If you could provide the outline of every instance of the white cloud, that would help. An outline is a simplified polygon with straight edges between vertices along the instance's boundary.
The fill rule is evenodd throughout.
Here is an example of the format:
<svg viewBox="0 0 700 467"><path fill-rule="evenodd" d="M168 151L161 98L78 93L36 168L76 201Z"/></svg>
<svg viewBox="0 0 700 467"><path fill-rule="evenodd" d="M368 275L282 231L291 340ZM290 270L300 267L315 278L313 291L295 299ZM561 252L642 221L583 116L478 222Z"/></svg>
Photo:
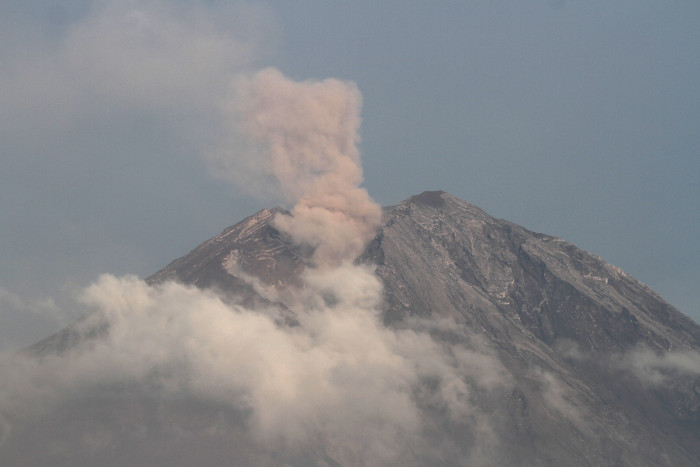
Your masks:
<svg viewBox="0 0 700 467"><path fill-rule="evenodd" d="M613 361L618 367L629 371L646 384L657 385L664 383L670 376L688 376L695 377L700 376L700 352L689 350L682 350L666 352L659 354L646 347L638 347L621 355L613 357Z"/></svg>
<svg viewBox="0 0 700 467"><path fill-rule="evenodd" d="M108 334L63 354L37 358L4 358L0 386L0 412L6 428L14 421L49 413L66 400L90 388L135 384L157 397L201 400L250 413L249 424L253 439L266 449L292 452L310 446L319 446L342 457L348 465L393 463L401 460L410 445L420 441L425 406L441 406L458 418L471 415L469 378L498 360L465 350L450 352L424 332L387 329L378 319L382 288L368 268L346 265L323 276L311 274L297 301L290 304L300 325L288 327L276 324L275 309L251 310L225 304L214 293L172 283L150 287L135 277L118 278L106 275L85 291L83 301L96 311L78 324L77 330L87 335L97 329L108 329ZM417 391L426 380L434 382L430 391ZM318 297L334 295L330 303ZM484 380L480 384L490 385L494 381ZM480 358L487 360L481 364L474 364Z"/></svg>
<svg viewBox="0 0 700 467"><path fill-rule="evenodd" d="M0 72L0 105L3 109L0 123L5 129L50 128L66 124L73 119L125 110L174 113L211 112L234 74L243 71L266 50L266 37L274 36L273 17L262 8L248 6L239 2L226 6L196 2L185 4L155 0L133 1L102 0L93 2L87 12L69 25L57 37L45 38L38 34L30 40L16 41L4 47L15 51L3 53L5 63Z"/></svg>

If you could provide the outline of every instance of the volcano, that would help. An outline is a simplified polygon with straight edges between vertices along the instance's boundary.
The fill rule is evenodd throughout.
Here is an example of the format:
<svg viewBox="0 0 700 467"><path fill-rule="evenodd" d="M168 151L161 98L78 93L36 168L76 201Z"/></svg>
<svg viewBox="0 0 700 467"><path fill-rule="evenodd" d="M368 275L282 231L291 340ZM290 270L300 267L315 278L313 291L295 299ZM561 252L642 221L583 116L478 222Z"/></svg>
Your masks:
<svg viewBox="0 0 700 467"><path fill-rule="evenodd" d="M414 196L396 205L384 208L382 225L355 264L372 270L382 287L379 320L387 332L427 337L453 359L466 352L474 357L457 378L470 391L454 397L468 398L468 410L457 418L434 394L449 394L447 384L424 371L405 396L418 406L414 443L387 457L363 457L359 453L348 454L354 433L324 441L322 425L317 439L303 439L295 448L278 450L253 439L248 432L249 407L223 408L209 401L157 397L134 381L110 381L61 401L52 409L18 421L5 435L0 454L11 465L38 465L50 458L53 465L370 465L472 465L673 466L700 465L700 327L648 287L615 266L559 238L533 232L507 221L493 218L480 209L445 192L433 191ZM275 226L274 218L287 212L280 207L260 211L217 235L146 279L151 289L174 282L209 291L231 306L276 311L275 326L291 330L305 327L304 321L285 299L287 291L303 288L306 271L313 270L311 245L297 245ZM86 318L26 350L27 358L42 360L67 358L111 334L110 323ZM89 449L83 441L94 434Z"/></svg>

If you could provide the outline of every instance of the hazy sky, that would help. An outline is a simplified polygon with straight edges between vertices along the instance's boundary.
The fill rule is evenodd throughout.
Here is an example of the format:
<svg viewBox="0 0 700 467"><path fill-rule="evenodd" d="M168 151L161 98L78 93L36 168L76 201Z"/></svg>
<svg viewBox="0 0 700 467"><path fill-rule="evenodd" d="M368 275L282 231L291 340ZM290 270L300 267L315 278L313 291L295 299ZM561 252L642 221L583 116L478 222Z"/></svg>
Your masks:
<svg viewBox="0 0 700 467"><path fill-rule="evenodd" d="M361 149L367 190L381 205L393 204L427 189L442 189L529 229L562 237L626 270L694 319L700 321L700 250L697 246L700 217L700 4L696 1L544 1L525 2L445 1L268 2L67 0L37 1L4 0L0 5L0 349L17 348L47 336L71 319L70 296L103 273L148 275L249 214L284 199L258 199L211 175L202 156L227 130L219 117L236 77L272 65L294 79L334 77L355 82L363 97Z"/></svg>

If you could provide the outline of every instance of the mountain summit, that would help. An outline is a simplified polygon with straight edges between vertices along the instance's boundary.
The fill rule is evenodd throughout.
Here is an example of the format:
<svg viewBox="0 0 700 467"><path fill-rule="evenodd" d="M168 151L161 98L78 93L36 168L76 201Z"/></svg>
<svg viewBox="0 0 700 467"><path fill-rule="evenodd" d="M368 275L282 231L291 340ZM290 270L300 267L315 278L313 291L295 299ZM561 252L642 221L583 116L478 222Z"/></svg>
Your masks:
<svg viewBox="0 0 700 467"><path fill-rule="evenodd" d="M125 382L105 384L87 399L100 406L85 413L78 398L62 404L53 415L42 415L26 427L6 435L0 458L21 458L17 446L27 446L36 435L46 440L58 425L65 429L61 439L79 451L78 440L87 426L98 425L111 441L73 463L80 465L99 459L103 465L115 451L131 449L137 462L165 461L178 466L204 459L204 465L386 465L563 465L676 466L700 464L700 327L626 272L558 238L533 232L507 221L493 218L480 209L445 192L431 190L383 210L383 224L354 266L372 272L381 285L381 303L376 307L381 328L356 334L356 340L376 331L412 371L394 374L379 393L371 392L387 375L363 372L360 380L344 370L354 356L331 368L329 382L343 381L337 408L365 406L368 400L402 387L388 401L407 400L417 416L404 419L407 432L392 431L393 440L411 439L390 454L365 440L366 454L355 448L358 434L351 429L334 430L335 422L312 410L329 403L330 394L311 401L301 395L302 405L316 417L297 417L297 409L286 408L288 419L318 426L315 437L285 438L279 451L247 433L249 415L263 409L244 404L232 410L217 409L217 404L148 397ZM288 297L305 288L308 275L316 271L311 261L314 246L297 245L275 227L275 216L289 214L281 208L266 209L229 228L145 280L153 288L167 288L172 281L213 291L233 308L275 310L275 326L296 337L313 323ZM119 327L104 321L75 325L35 345L29 352L44 359L67 354L98 341ZM185 438L189 453L169 448L170 425L195 417L194 425L210 435ZM384 426L379 405L366 413L354 409L342 419L358 418L352 427ZM146 446L132 436L122 436L114 424L98 421L117 413L121 428L137 425L152 445ZM345 289L365 291L372 288L372 280L357 284L341 275ZM344 299L325 293L319 303L331 309ZM302 356L312 352L318 335L313 331ZM410 409L397 410L390 415L396 420ZM72 415L77 409L85 418L78 423ZM67 454L53 458L76 460ZM200 459L188 456L207 451Z"/></svg>
<svg viewBox="0 0 700 467"><path fill-rule="evenodd" d="M477 207L442 191L428 191L384 210L384 224L358 261L375 265L384 285L387 301L384 320L389 324L415 317L448 317L494 338L514 333L529 341L534 338L548 345L566 338L587 351L623 351L642 343L659 352L699 347L700 329L694 322L665 302L658 294L617 267L558 238L533 232L510 222L493 218ZM191 252L146 279L151 284L173 280L204 288L211 287L239 296L245 291L254 294L247 277L254 277L269 287L282 287L288 283L298 284L298 276L308 265L310 249L297 246L271 225L274 215L287 212L276 207L260 211L203 243Z"/></svg>

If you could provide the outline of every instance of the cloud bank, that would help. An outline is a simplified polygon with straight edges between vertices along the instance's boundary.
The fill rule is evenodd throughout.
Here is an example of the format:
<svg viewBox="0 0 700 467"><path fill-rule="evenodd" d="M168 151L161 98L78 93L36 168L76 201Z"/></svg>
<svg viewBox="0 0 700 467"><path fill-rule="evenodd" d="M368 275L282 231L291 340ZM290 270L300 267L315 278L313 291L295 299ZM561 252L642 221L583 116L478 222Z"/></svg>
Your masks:
<svg viewBox="0 0 700 467"><path fill-rule="evenodd" d="M85 340L62 355L3 358L0 385L0 409L4 440L22 442L22 422L50 420L57 407L90 392L122 387L162 400L194 400L245 413L246 431L261 452L274 452L292 458L307 449L320 450L347 465L389 465L399 461L413 462L410 452L422 443L426 407L441 407L455 418L469 417L473 412L467 378L474 376L477 386L486 387L495 384L473 369L477 359L502 381L497 359L465 349L449 350L433 340L428 333L387 329L378 318L381 305L381 286L368 267L346 266L308 278L305 289L291 306L300 324L290 327L277 324L278 309L250 310L224 303L215 293L171 282L151 287L135 277L103 276L85 291L81 300L94 311L75 328ZM330 306L323 298L331 293L335 298ZM119 445L118 433L110 433L113 442Z"/></svg>

